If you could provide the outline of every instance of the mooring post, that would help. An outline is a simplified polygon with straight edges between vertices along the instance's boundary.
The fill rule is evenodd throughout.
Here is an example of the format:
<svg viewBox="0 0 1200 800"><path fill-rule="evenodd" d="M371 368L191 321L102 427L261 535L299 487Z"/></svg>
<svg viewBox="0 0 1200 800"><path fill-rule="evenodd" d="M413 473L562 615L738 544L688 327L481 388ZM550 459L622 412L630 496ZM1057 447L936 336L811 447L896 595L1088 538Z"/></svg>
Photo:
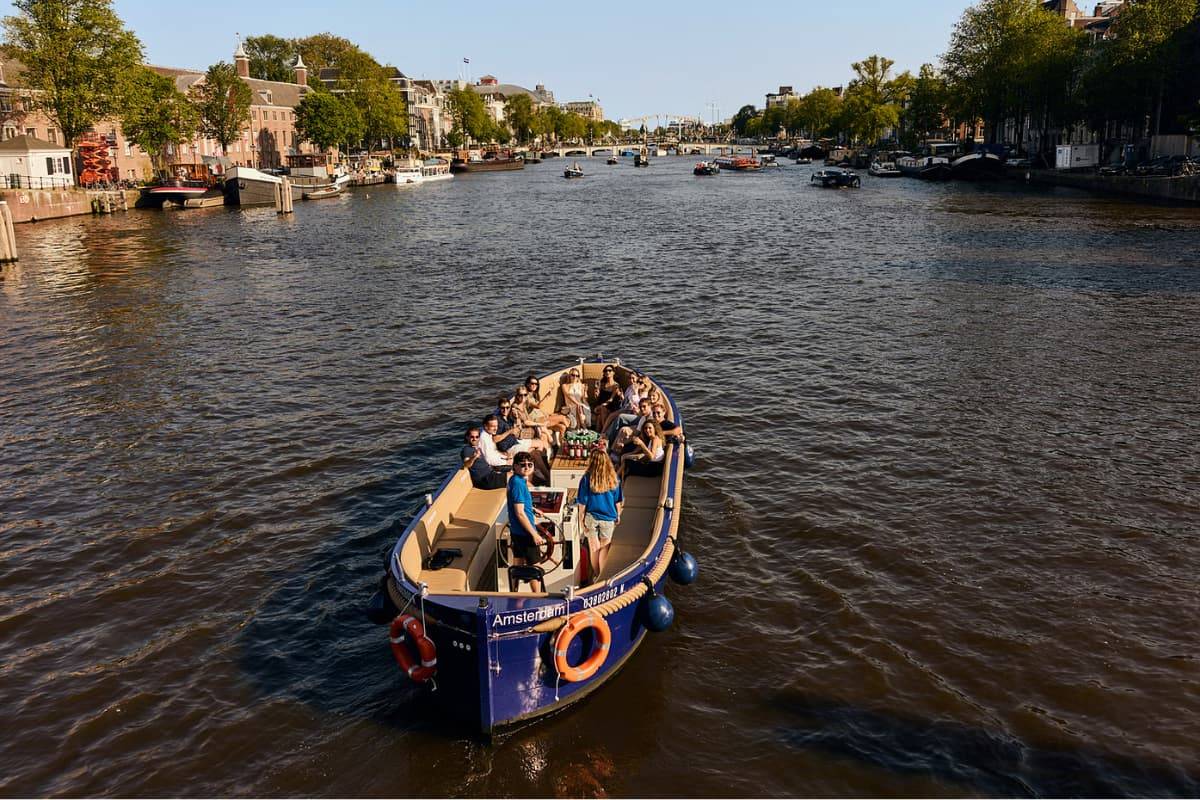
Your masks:
<svg viewBox="0 0 1200 800"><path fill-rule="evenodd" d="M290 182L289 178L283 177L277 189L279 201L277 205L277 213L286 214L293 212L293 201Z"/></svg>
<svg viewBox="0 0 1200 800"><path fill-rule="evenodd" d="M11 212L6 200L0 200L0 263L7 263L19 261Z"/></svg>

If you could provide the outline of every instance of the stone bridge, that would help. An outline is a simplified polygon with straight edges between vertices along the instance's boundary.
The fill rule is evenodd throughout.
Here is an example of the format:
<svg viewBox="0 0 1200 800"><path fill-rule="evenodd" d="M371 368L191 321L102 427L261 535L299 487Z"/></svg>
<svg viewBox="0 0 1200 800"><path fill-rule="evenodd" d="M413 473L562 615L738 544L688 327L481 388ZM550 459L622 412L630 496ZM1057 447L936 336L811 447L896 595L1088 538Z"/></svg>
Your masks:
<svg viewBox="0 0 1200 800"><path fill-rule="evenodd" d="M605 157L609 155L619 155L624 151L638 151L644 146L640 141L622 144L570 145L559 145L537 148L528 148L529 152L539 153L552 152L561 157ZM656 148L674 153L686 155L697 154L711 156L734 153L735 149L746 153L750 148L746 146L734 146L726 143L684 142L668 145L651 142L648 146L652 154Z"/></svg>

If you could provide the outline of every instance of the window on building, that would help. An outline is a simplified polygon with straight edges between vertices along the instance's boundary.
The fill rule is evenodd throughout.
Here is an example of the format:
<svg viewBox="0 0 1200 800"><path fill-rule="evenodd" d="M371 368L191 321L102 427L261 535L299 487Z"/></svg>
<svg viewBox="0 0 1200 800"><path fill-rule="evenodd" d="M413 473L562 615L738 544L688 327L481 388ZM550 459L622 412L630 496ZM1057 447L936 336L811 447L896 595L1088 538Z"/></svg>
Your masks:
<svg viewBox="0 0 1200 800"><path fill-rule="evenodd" d="M25 128L25 135L36 138L36 128Z"/></svg>
<svg viewBox="0 0 1200 800"><path fill-rule="evenodd" d="M252 119L257 120L258 116L257 109L252 109L251 112Z"/></svg>
<svg viewBox="0 0 1200 800"><path fill-rule="evenodd" d="M52 157L46 157L46 167L47 175L53 176L56 172L56 167L57 159Z"/></svg>
<svg viewBox="0 0 1200 800"><path fill-rule="evenodd" d="M3 139L8 140L14 138L17 134L17 129L13 127L3 127Z"/></svg>
<svg viewBox="0 0 1200 800"><path fill-rule="evenodd" d="M131 144L127 139L124 144L124 155L128 157L132 155Z"/></svg>
<svg viewBox="0 0 1200 800"><path fill-rule="evenodd" d="M57 144L58 140L58 131L50 127L47 131L47 140L48 142Z"/></svg>
<svg viewBox="0 0 1200 800"><path fill-rule="evenodd" d="M70 162L69 157L63 157L60 159L61 165L60 170L61 174L67 175L71 175Z"/></svg>

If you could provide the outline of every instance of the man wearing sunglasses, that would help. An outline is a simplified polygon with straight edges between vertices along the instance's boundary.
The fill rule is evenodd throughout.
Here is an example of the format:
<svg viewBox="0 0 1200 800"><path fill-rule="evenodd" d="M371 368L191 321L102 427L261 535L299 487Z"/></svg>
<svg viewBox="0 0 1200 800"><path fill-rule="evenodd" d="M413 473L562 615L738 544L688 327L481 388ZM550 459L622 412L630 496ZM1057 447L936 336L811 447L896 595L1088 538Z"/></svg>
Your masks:
<svg viewBox="0 0 1200 800"><path fill-rule="evenodd" d="M507 505L513 565L536 564L540 559L539 547L544 543L544 537L536 527L534 507L528 481L533 472L534 462L529 453L518 453L513 462L513 475L508 484L507 493ZM531 585L534 592L544 592L544 583L540 580L532 580Z"/></svg>

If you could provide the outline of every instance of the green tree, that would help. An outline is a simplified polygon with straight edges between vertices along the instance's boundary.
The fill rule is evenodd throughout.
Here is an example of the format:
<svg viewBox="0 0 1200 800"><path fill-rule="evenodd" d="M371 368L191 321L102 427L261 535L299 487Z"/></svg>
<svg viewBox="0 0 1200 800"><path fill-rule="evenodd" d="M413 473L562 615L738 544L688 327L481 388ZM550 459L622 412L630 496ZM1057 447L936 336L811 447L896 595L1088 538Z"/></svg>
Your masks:
<svg viewBox="0 0 1200 800"><path fill-rule="evenodd" d="M773 137L777 135L780 130L786 128L786 123L787 111L785 106L779 105L775 105L764 110L761 116L761 123L760 125L761 135L765 137Z"/></svg>
<svg viewBox="0 0 1200 800"><path fill-rule="evenodd" d="M268 34L258 36L249 36L244 41L244 49L249 58L250 76L260 79L283 82L291 82L294 77L293 66L297 52L297 47L295 41Z"/></svg>
<svg viewBox="0 0 1200 800"><path fill-rule="evenodd" d="M302 57L312 76L319 76L321 69L326 68L343 69L345 63L355 56L365 55L358 46L346 39L326 32L294 40L295 49Z"/></svg>
<svg viewBox="0 0 1200 800"><path fill-rule="evenodd" d="M120 115L121 124L124 135L149 155L156 171L162 172L166 167L167 145L176 146L193 138L199 128L199 112L186 96L177 89L172 79L162 76L143 66L138 66L126 77L123 88L124 106Z"/></svg>
<svg viewBox="0 0 1200 800"><path fill-rule="evenodd" d="M832 89L817 86L801 99L801 118L803 127L814 139L828 136L832 131L832 127L839 116L842 103L841 97Z"/></svg>
<svg viewBox="0 0 1200 800"><path fill-rule="evenodd" d="M469 87L457 87L449 92L447 98L448 109L452 120L452 131L458 131L457 141L466 142L468 138L478 141L490 141L492 119L487 111L482 97Z"/></svg>
<svg viewBox="0 0 1200 800"><path fill-rule="evenodd" d="M366 127L357 106L346 98L327 92L308 92L295 109L295 125L302 138L313 143L322 152L340 144L361 141Z"/></svg>
<svg viewBox="0 0 1200 800"><path fill-rule="evenodd" d="M746 126L750 119L756 117L757 113L755 106L747 104L743 106L733 117L731 124L732 129L740 136L746 136Z"/></svg>
<svg viewBox="0 0 1200 800"><path fill-rule="evenodd" d="M33 104L47 115L63 133L64 141L69 145L99 120L120 111L122 79L142 60L141 43L123 24L112 8L110 0L14 0L13 7L18 13L3 19L5 53L24 63L23 82L34 91Z"/></svg>
<svg viewBox="0 0 1200 800"><path fill-rule="evenodd" d="M505 117L513 133L518 141L523 142L528 141L532 127L533 109L531 98L525 94L516 94L505 101Z"/></svg>
<svg viewBox="0 0 1200 800"><path fill-rule="evenodd" d="M903 112L902 116L906 133L906 145L911 147L939 133L944 129L947 116L947 91L944 79L932 65L927 63L922 65L912 87L907 108Z"/></svg>
<svg viewBox="0 0 1200 800"><path fill-rule="evenodd" d="M195 93L194 101L198 107L203 135L220 143L223 153L227 153L230 144L241 136L242 132L248 125L251 94L249 86L237 75L235 67L227 62L220 62L209 67L203 80L197 82L193 89Z"/></svg>
<svg viewBox="0 0 1200 800"><path fill-rule="evenodd" d="M856 76L847 87L844 100L844 120L848 130L854 138L870 145L876 144L887 129L895 129L899 123L901 104L911 80L907 73L898 78L891 78L892 60L876 55L871 55L862 61L853 63L852 67Z"/></svg>
<svg viewBox="0 0 1200 800"><path fill-rule="evenodd" d="M963 120L983 119L988 141L997 142L1007 120L1013 120L1019 129L1027 118L1040 119L1043 125L1067 114L1070 91L1083 34L1065 25L1061 17L1044 8L1039 0L984 0L978 5L967 9L955 26L947 52L942 57L943 71L947 78L952 115Z"/></svg>

